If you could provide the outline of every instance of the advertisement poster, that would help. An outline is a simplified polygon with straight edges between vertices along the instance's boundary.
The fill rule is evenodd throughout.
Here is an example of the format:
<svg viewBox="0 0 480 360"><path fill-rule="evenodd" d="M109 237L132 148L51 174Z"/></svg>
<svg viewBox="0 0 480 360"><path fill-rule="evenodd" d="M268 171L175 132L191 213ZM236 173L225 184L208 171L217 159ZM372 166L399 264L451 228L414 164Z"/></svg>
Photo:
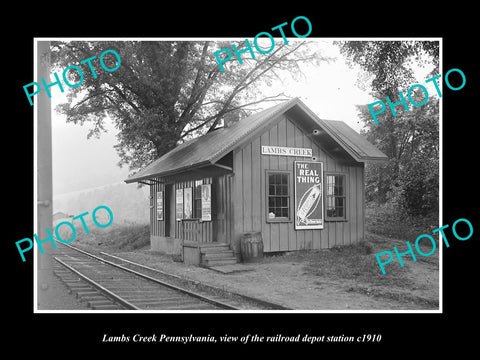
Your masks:
<svg viewBox="0 0 480 360"><path fill-rule="evenodd" d="M159 191L158 193L157 191L157 220L163 220L163 191Z"/></svg>
<svg viewBox="0 0 480 360"><path fill-rule="evenodd" d="M295 185L295 230L312 229L323 229L324 225L324 217L322 193L323 191L323 163L319 162L301 161L294 161Z"/></svg>
<svg viewBox="0 0 480 360"><path fill-rule="evenodd" d="M183 203L184 199L183 194L183 189L177 189L176 192L176 219L179 220L183 219L184 212L183 209Z"/></svg>
<svg viewBox="0 0 480 360"><path fill-rule="evenodd" d="M192 188L190 187L184 189L184 219L191 219L192 217Z"/></svg>
<svg viewBox="0 0 480 360"><path fill-rule="evenodd" d="M209 184L204 184L206 185L202 185L202 221L211 221L211 185Z"/></svg>

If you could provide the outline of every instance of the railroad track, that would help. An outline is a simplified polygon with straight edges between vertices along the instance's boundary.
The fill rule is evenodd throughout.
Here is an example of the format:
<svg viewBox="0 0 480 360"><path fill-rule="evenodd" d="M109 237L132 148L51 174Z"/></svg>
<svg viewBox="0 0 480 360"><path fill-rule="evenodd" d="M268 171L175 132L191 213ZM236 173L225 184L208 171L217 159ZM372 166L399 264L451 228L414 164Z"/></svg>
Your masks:
<svg viewBox="0 0 480 360"><path fill-rule="evenodd" d="M56 262L54 272L81 301L85 301L92 309L101 310L226 310L239 310L236 306L226 303L222 301L172 284L97 256L69 245L63 244L61 252L52 257Z"/></svg>

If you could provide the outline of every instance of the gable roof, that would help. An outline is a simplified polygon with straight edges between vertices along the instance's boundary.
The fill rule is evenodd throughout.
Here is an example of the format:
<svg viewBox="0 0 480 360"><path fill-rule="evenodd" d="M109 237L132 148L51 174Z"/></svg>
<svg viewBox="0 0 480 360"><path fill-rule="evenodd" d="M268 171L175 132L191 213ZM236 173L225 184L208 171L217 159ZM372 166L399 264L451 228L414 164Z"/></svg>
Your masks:
<svg viewBox="0 0 480 360"><path fill-rule="evenodd" d="M264 130L281 114L285 113L295 107L308 117L315 125L320 127L357 161L362 162L369 160L383 160L388 159L384 154L346 124L340 121L323 120L319 118L312 112L297 98L281 103L240 120L226 128L221 128L194 139L181 144L148 165L124 181L128 183L135 182L154 177L168 175L193 168L197 168L213 164L234 149L238 144Z"/></svg>
<svg viewBox="0 0 480 360"><path fill-rule="evenodd" d="M355 154L360 159L356 161L365 161L386 160L387 156L372 144L364 137L359 134L345 123L346 122L335 120L324 120L330 128L333 134L347 152Z"/></svg>

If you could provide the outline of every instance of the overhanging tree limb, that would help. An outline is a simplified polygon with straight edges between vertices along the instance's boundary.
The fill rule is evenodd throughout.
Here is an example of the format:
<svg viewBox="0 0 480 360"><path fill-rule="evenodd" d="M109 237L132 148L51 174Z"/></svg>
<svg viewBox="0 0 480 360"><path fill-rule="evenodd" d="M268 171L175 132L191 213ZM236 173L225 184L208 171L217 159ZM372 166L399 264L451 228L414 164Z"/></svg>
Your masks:
<svg viewBox="0 0 480 360"><path fill-rule="evenodd" d="M242 105L230 108L227 110L225 110L224 115L230 112L241 109L245 108L248 106L256 104L263 102L274 101L279 101L278 97L286 95L283 92L274 96L269 96L257 101L253 101ZM189 134L203 127L217 117L217 115L215 114L205 119L198 125L182 133L181 138L183 139ZM222 103L221 101L217 101L218 103Z"/></svg>
<svg viewBox="0 0 480 360"><path fill-rule="evenodd" d="M222 116L230 111L254 105L264 101L274 100L272 96L261 99L260 91L252 88L261 78L278 79L278 75L270 72L275 69L298 71L297 61L311 60L312 56L303 52L292 56L301 46L292 42L288 47L278 46L269 54L243 64L231 63L231 72L221 73L211 50L223 46L222 42L162 41L97 41L83 42L75 41L56 44L53 50L57 67L62 69L72 65L72 61L83 60L113 48L119 53L123 64L114 72L98 72L98 78L85 76L83 85L69 89L72 99L78 97L78 101L69 121L83 124L89 122L95 125L95 131L100 133L106 110L118 131L118 146L115 147L123 164L128 164L134 170L173 148L179 140L193 134L202 127L215 127ZM68 103L57 108L64 113L68 112Z"/></svg>
<svg viewBox="0 0 480 360"><path fill-rule="evenodd" d="M302 41L298 46L294 47L286 53L281 55L276 61L270 64L258 74L254 75L257 70L258 70L283 49L285 45L282 46L275 50L271 53L263 60L258 62L259 63L243 77L234 88L229 97L225 101L222 109L218 112L217 117L210 127L208 131L212 131L217 125L221 118L225 113L225 111L230 105L235 96L250 85L252 84L276 65L278 64L289 55L306 43ZM252 76L254 77L248 81Z"/></svg>

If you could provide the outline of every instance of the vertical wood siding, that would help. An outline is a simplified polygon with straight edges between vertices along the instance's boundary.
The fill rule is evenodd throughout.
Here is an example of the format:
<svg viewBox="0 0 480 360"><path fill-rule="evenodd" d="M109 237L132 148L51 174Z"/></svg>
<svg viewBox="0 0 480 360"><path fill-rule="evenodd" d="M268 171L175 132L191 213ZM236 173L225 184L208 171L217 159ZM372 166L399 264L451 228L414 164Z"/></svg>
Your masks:
<svg viewBox="0 0 480 360"><path fill-rule="evenodd" d="M164 184L159 183L155 183L152 185L150 185L150 234L154 236L164 236L165 232L165 209L167 205L164 201L163 207L164 215L164 221L157 220L157 191L163 191L164 200L165 200L165 188ZM158 178L153 180L159 181Z"/></svg>
<svg viewBox="0 0 480 360"><path fill-rule="evenodd" d="M231 177L227 175L214 178L203 178L203 184L212 184L212 221L202 221L198 222L199 230L199 241L204 243L216 241L227 242L231 235L232 230L232 226L228 219L231 219L231 196L230 191ZM150 229L151 235L158 236L165 236L165 223L168 219L167 211L170 207L168 200L165 196L165 185L160 183L150 184ZM157 191L163 191L164 197L164 220L157 220ZM173 185L173 193L170 201L175 202L175 190L191 187L195 188L195 180L188 181L176 181ZM182 221L176 221L174 229L171 229L170 237L182 238L183 234L183 228ZM191 226L196 226L193 221L189 226L189 232L193 231Z"/></svg>
<svg viewBox="0 0 480 360"><path fill-rule="evenodd" d="M240 238L245 232L258 231L262 233L265 252L328 248L338 245L347 245L362 240L364 235L364 172L363 163L356 166L347 166L339 163L309 139L303 131L293 122L283 115L278 123L239 149L234 150L233 157L235 174L232 185L233 207L233 213L228 218L233 219L234 228L232 232L233 248L238 251ZM308 158L270 155L261 155L261 145L283 146L305 148L312 148L314 156L320 161L324 163L324 178L330 172L340 173L346 175L346 221L325 221L324 230L294 230L294 178L293 167L294 161L308 160ZM266 170L277 170L290 171L291 215L291 221L287 223L267 223L266 212Z"/></svg>

